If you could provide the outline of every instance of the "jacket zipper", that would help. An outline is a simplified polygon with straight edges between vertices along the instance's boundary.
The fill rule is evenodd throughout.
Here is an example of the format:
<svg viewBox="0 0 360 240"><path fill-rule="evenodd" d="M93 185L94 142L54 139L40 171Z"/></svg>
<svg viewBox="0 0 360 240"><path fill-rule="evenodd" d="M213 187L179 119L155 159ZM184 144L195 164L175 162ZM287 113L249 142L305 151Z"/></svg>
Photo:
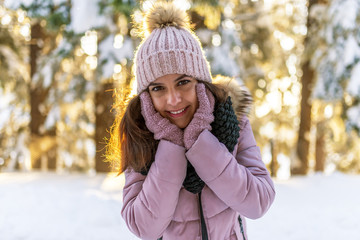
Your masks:
<svg viewBox="0 0 360 240"><path fill-rule="evenodd" d="M239 214L238 218L240 226L240 229L244 240L246 240L244 232L244 230L241 217L240 216Z"/></svg>
<svg viewBox="0 0 360 240"><path fill-rule="evenodd" d="M208 237L206 224L204 218L202 207L201 200L201 191L198 195L199 208L200 212L200 218L201 228L202 240L208 240ZM161 240L163 239L162 237L157 240Z"/></svg>
<svg viewBox="0 0 360 240"><path fill-rule="evenodd" d="M201 201L201 191L198 195L199 206L200 212L201 230L202 236L202 240L208 240L207 229L203 214L202 206ZM238 219L240 225L240 229L244 240L246 240L244 232L244 230L241 218L239 214ZM163 239L162 237L157 240L161 240Z"/></svg>
<svg viewBox="0 0 360 240"><path fill-rule="evenodd" d="M208 240L207 228L206 225L204 217L203 212L201 201L201 191L198 195L199 204L200 214L201 228L202 240Z"/></svg>

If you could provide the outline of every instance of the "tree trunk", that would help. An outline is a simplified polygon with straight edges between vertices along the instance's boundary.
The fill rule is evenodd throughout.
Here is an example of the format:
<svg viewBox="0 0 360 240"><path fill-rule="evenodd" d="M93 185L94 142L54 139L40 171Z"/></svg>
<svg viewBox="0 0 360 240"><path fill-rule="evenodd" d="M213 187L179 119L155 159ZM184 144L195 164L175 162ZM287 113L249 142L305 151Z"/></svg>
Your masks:
<svg viewBox="0 0 360 240"><path fill-rule="evenodd" d="M315 157L316 157L315 166L315 171L320 172L324 172L325 166L326 157L325 146L325 139L326 125L325 120L321 121L317 124L317 131Z"/></svg>
<svg viewBox="0 0 360 240"><path fill-rule="evenodd" d="M303 74L301 81L302 81L302 97L301 104L300 123L297 146L297 157L298 162L292 166L291 173L295 175L297 174L304 175L307 173L309 164L308 162L309 144L309 139L311 124L311 109L310 98L312 90L311 88L312 86L314 71L311 69L309 61L304 64L302 68Z"/></svg>
<svg viewBox="0 0 360 240"><path fill-rule="evenodd" d="M272 157L270 165L270 169L271 175L272 177L276 177L279 166L277 159L278 152L277 149L276 144L274 140L272 140L270 141L271 149L271 155Z"/></svg>
<svg viewBox="0 0 360 240"><path fill-rule="evenodd" d="M113 103L113 97L112 97L114 86L112 83L103 84L100 91L96 92L95 99L95 104L96 120L95 127L96 125L95 135L96 149L95 164L95 168L97 172L107 172L111 171L110 163L104 162L105 146L105 138L109 140L110 136L108 131L113 123L115 118L111 110Z"/></svg>
<svg viewBox="0 0 360 240"><path fill-rule="evenodd" d="M49 162L46 163L48 169L56 169L56 133L55 129L48 132L41 129L43 126L47 116L47 110L44 109L45 104L44 104L49 92L49 88L45 88L40 84L30 84L29 90L30 92L30 116L31 118L30 123L31 141L32 143L36 142L38 144L31 144L30 148L31 156L32 168L39 169L42 167L42 159ZM32 80L37 70L37 60L41 53L43 47L41 43L45 42L45 35L39 22L31 26L31 34L30 57L30 75ZM41 138L49 140L45 142Z"/></svg>
<svg viewBox="0 0 360 240"><path fill-rule="evenodd" d="M311 124L311 111L310 96L311 96L313 80L314 76L314 72L310 65L310 59L307 59L302 66L302 70L303 74L301 79L302 87L302 93L300 119L300 123L298 135L297 149L296 152L297 157L296 161L292 163L291 170L291 175L303 175L307 174L309 163L308 157L309 151L309 139ZM304 41L304 46L306 50L308 48L309 40L311 36L309 29L311 29L312 21L309 13L308 15L307 24L308 33ZM308 6L308 14L310 11L312 6L320 2L320 0L310 0Z"/></svg>

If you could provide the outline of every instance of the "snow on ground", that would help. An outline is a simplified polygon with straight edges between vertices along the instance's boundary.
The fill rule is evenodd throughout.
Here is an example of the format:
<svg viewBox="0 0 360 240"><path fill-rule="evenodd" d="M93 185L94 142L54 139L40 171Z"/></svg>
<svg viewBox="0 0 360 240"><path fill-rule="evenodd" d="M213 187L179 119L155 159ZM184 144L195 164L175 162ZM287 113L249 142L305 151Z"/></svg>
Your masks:
<svg viewBox="0 0 360 240"><path fill-rule="evenodd" d="M263 240L268 239L275 240L333 240L337 239L356 240L360 240L360 175L346 175L339 173L335 173L328 175L317 174L306 177L294 177L289 180L283 181L275 181L277 194L274 203L268 212L264 217L254 221L248 220L248 228L250 240Z"/></svg>
<svg viewBox="0 0 360 240"><path fill-rule="evenodd" d="M138 239L129 232L120 214L122 202L122 189L124 182L123 176L117 177L101 174L94 176L79 174L64 174L33 172L29 173L0 173L0 240L64 240L68 239L87 240L100 240L104 239L133 240ZM260 219L248 221L249 240L263 240L268 239L279 240L331 240L339 239L360 240L360 176L346 175L337 172L328 176L324 175L315 175L304 177L295 177L285 181L275 181L277 194L274 204L266 215Z"/></svg>

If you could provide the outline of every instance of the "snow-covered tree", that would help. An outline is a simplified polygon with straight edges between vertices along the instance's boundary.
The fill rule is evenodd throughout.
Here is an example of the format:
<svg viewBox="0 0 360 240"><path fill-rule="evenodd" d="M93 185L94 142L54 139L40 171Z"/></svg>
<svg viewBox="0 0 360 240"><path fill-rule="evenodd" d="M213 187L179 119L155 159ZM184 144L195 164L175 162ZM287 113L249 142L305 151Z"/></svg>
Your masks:
<svg viewBox="0 0 360 240"><path fill-rule="evenodd" d="M56 106L57 95L55 90L56 80L54 76L60 65L61 60L58 56L60 52L58 48L58 38L64 30L61 28L69 22L69 13L70 1L61 0L57 1L16 1L6 0L4 6L14 9L21 9L26 12L26 17L30 18L29 29L30 35L28 39L29 47L29 73L30 81L24 84L29 92L30 118L30 143L29 147L31 152L32 168L40 168L43 162L47 162L47 167L51 169L56 169L56 130L55 121L49 121L49 115ZM49 122L54 124L50 126Z"/></svg>
<svg viewBox="0 0 360 240"><path fill-rule="evenodd" d="M29 22L24 11L20 10L16 11L8 9L0 4L0 147L0 169L3 167L13 169L26 169L30 162L30 158L27 149L27 145L28 139L26 138L27 132L26 127L29 123L28 102L28 92L24 85L29 82L27 67L25 63L27 52L26 42L25 38L29 36Z"/></svg>
<svg viewBox="0 0 360 240"><path fill-rule="evenodd" d="M300 62L303 51L303 40L306 33L306 8L305 1L253 1L244 0L237 2L230 2L225 5L224 12L232 13L232 18L242 43L240 47L241 68L240 77L251 91L254 98L254 113L257 118L252 118L253 130L258 143L263 148L264 160L268 163L272 160L276 161L276 154L287 156L283 165L288 165L295 145L298 125L299 102L301 85L299 80L301 76Z"/></svg>
<svg viewBox="0 0 360 240"><path fill-rule="evenodd" d="M30 106L30 117L31 141L28 147L32 150L33 166L40 167L40 160L48 157L41 157L42 153L46 153L53 147L57 147L57 155L59 160L56 164L58 168L90 170L94 168L98 171L109 171L109 166L103 162L104 139L113 120L113 113L111 113L113 89L130 84L133 52L138 40L131 31L130 16L138 5L138 1L120 1L110 0L74 1L62 0L54 1L46 0L18 1L6 0L5 5L10 8L24 11L31 22L31 35L27 41L31 43L30 54L30 72L26 70L25 75L31 76L31 81L27 81L28 86L24 88L22 83L21 89L29 89L30 101L26 103ZM10 73L9 67L4 64L4 71ZM23 65L19 65L15 70L21 70Z"/></svg>
<svg viewBox="0 0 360 240"><path fill-rule="evenodd" d="M320 8L313 12L314 15L318 15L319 21L322 21L321 27L318 31L318 36L320 40L320 44L314 53L314 57L311 62L316 71L317 81L314 90L314 97L328 101L344 101L345 105L344 111L348 128L354 128L360 135L360 107L359 103L360 95L360 27L360 2L356 0L347 0L343 1L337 0L332 0L327 8Z"/></svg>
<svg viewBox="0 0 360 240"><path fill-rule="evenodd" d="M316 73L316 81L313 93L313 100L320 100L321 104L325 106L326 129L330 130L328 148L333 156L342 156L334 159L340 169L352 169L356 171L360 171L360 152L357 145L360 133L360 28L360 2L357 0L347 0L343 1L335 0L331 0L327 6L319 5L311 11L311 15L320 23L315 35L314 36L317 40L316 48L312 56L311 64ZM351 133L352 131L356 132L358 137ZM348 134L343 134L346 128Z"/></svg>

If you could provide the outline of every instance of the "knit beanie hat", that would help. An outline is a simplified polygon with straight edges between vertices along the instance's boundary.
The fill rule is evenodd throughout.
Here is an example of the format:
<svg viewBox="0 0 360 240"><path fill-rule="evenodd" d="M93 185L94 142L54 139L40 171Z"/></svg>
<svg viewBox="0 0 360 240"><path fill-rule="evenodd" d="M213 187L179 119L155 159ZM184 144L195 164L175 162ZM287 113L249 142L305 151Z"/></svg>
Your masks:
<svg viewBox="0 0 360 240"><path fill-rule="evenodd" d="M191 31L189 18L185 11L177 8L170 2L161 2L155 3L145 15L142 28L143 39L135 54L134 66L135 76L137 83L137 92L139 93L146 89L150 83L154 81L158 78L170 74L184 74L192 77L196 79L208 82L212 81L209 65L205 57L199 40L195 34Z"/></svg>

